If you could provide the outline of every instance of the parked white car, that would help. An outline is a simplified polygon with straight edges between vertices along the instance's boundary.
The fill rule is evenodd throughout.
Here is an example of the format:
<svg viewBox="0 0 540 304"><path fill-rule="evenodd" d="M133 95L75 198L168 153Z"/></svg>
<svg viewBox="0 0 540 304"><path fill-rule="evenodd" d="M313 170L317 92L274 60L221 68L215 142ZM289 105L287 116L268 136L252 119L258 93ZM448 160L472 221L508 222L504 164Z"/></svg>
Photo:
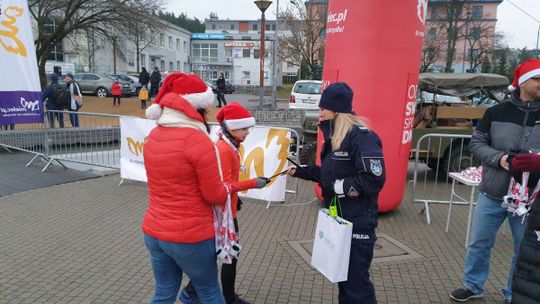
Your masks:
<svg viewBox="0 0 540 304"><path fill-rule="evenodd" d="M299 109L318 110L318 107L321 96L322 81L316 80L298 80L294 85L292 89L289 104L289 109Z"/></svg>

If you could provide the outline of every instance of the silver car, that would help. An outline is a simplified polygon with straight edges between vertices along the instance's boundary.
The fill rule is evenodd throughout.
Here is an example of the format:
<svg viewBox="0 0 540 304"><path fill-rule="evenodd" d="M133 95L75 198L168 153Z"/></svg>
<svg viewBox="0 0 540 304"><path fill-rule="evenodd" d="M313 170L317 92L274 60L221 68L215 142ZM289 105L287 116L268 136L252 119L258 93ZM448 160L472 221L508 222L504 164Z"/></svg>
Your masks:
<svg viewBox="0 0 540 304"><path fill-rule="evenodd" d="M79 73L74 75L74 79L79 85L82 92L88 94L94 94L99 97L103 98L111 95L112 85L115 79L115 78L99 74L89 73ZM122 96L129 96L131 93L131 85L127 82L119 80L122 86Z"/></svg>

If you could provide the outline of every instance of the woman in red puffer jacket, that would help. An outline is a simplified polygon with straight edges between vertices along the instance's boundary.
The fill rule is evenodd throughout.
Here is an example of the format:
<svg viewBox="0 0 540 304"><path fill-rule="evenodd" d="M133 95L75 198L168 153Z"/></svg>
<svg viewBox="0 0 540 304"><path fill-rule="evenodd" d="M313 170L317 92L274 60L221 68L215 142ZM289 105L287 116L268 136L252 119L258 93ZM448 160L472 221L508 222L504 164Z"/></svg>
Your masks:
<svg viewBox="0 0 540 304"><path fill-rule="evenodd" d="M146 246L149 252L156 282L156 290L151 303L174 303L180 287L183 271L189 276L200 298L202 303L224 303L217 276L212 204L225 204L228 195L228 191L221 178L216 149L209 136L205 118L206 108L213 103L213 92L197 75L178 73L168 75L153 105L147 111L147 118L156 119L158 126L151 131L144 146L144 158L149 190L149 205L145 215L142 227Z"/></svg>

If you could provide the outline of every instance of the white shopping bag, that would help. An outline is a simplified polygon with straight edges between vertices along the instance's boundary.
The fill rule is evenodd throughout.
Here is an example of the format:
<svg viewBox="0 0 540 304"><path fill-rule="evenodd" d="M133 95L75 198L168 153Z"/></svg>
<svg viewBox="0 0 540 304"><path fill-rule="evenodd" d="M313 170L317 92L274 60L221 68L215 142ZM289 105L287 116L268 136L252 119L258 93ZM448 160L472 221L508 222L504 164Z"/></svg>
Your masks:
<svg viewBox="0 0 540 304"><path fill-rule="evenodd" d="M333 283L347 281L353 224L339 217L331 217L328 209L319 209L317 225L315 233L311 264L328 279Z"/></svg>

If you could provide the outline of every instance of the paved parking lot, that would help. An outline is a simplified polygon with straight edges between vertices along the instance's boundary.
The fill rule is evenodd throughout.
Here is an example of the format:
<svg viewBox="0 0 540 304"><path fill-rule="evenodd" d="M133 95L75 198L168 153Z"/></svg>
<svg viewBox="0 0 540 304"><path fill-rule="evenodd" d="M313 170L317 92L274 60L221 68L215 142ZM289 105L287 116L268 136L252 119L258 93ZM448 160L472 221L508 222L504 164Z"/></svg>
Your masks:
<svg viewBox="0 0 540 304"><path fill-rule="evenodd" d="M148 303L153 291L153 279L140 228L147 201L147 185L137 182L128 182L118 187L119 175L103 177L63 184L0 197L0 303ZM289 196L285 204L273 206L266 210L266 203L248 200L239 214L241 237L244 247L239 264L237 291L247 300L253 303L337 303L337 285L331 284L305 261L305 253L309 251L319 206L313 195L311 183L301 181L297 197ZM444 233L447 208L442 205L431 207L432 224L428 226L420 212L422 207L405 201L395 212L381 215L378 233L383 237L375 255L381 257L372 265L372 274L379 303L449 303L448 294L452 289L461 285L467 207L454 207L450 232ZM512 250L510 236L500 234L492 256L491 270L485 298L471 303L501 303L499 291L505 283ZM427 191L431 195L447 196L442 192ZM394 255L394 259L384 259L385 255ZM398 246L387 246L394 241Z"/></svg>

